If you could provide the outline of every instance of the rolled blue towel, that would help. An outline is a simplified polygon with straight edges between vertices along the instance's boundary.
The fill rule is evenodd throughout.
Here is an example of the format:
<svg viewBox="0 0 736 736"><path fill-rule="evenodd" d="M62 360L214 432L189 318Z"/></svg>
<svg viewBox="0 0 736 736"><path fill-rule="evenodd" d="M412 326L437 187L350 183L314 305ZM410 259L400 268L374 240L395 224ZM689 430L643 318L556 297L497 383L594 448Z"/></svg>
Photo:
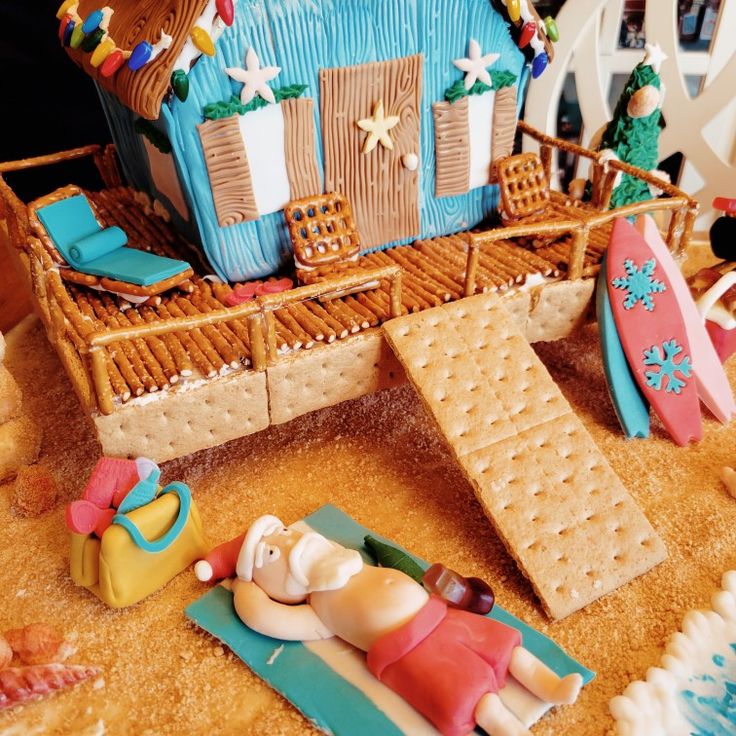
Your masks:
<svg viewBox="0 0 736 736"><path fill-rule="evenodd" d="M72 266L79 270L84 266L126 245L127 241L127 235L121 228L114 226L83 238L71 245L68 250L69 260Z"/></svg>

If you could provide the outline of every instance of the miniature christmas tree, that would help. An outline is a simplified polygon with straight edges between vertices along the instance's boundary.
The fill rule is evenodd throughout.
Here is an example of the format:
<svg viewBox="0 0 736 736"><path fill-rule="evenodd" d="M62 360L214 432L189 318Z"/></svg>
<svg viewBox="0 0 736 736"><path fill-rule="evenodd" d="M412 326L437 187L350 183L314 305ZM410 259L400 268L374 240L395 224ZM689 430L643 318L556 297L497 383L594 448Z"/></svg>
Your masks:
<svg viewBox="0 0 736 736"><path fill-rule="evenodd" d="M662 61L666 58L657 44L647 46L646 58L633 70L617 103L612 120L605 128L598 149L606 154L609 159L617 159L648 172L655 172L658 162L658 144L660 132L661 104L663 93L659 72ZM613 208L650 199L659 195L647 183L624 173L613 190L610 206ZM660 176L664 175L660 172L656 172Z"/></svg>

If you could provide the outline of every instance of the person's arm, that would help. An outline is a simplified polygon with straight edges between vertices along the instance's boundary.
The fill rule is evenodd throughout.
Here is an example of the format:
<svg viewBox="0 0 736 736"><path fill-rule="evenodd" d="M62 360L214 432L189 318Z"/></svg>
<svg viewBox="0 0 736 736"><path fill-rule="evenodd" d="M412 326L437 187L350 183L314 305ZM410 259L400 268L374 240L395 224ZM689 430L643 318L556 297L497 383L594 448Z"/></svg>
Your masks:
<svg viewBox="0 0 736 736"><path fill-rule="evenodd" d="M273 601L256 583L237 580L234 584L234 604L237 614L248 627L264 635L279 639L297 641L307 641L331 638L333 634L321 621L309 604L288 605Z"/></svg>

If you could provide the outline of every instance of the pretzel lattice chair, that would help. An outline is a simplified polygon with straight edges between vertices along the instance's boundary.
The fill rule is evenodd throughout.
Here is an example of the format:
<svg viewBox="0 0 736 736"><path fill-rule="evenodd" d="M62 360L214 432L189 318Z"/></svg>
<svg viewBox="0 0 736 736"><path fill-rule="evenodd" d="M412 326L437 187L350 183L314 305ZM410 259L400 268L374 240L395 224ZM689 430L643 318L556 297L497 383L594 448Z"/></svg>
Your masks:
<svg viewBox="0 0 736 736"><path fill-rule="evenodd" d="M362 269L357 260L362 248L349 201L340 193L330 193L310 197L289 203L285 209L285 217L293 247L297 278L301 284L311 284ZM378 282L371 282L353 290L360 291L378 287Z"/></svg>
<svg viewBox="0 0 736 736"><path fill-rule="evenodd" d="M505 158L498 163L497 170L501 199L501 214L504 225L532 224L538 222L552 223L568 220L584 220L585 215L581 209L568 203L563 195L551 191L544 167L539 157L533 153L524 153ZM526 247L541 248L562 237L554 234L520 239Z"/></svg>

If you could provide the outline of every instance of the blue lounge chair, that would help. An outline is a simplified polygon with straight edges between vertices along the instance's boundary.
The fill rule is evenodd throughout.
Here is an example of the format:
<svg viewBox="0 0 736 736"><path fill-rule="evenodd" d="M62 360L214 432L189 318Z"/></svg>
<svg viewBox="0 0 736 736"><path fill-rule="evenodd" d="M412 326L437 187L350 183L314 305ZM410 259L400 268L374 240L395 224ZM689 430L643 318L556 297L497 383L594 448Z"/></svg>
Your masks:
<svg viewBox="0 0 736 736"><path fill-rule="evenodd" d="M97 220L88 200L84 194L78 194L36 209L37 216L60 255L77 271L145 288L154 286L160 282L168 282L180 274L182 282L192 275L191 267L186 262L160 256L133 248L125 247L128 239L126 233L119 227L103 228Z"/></svg>

